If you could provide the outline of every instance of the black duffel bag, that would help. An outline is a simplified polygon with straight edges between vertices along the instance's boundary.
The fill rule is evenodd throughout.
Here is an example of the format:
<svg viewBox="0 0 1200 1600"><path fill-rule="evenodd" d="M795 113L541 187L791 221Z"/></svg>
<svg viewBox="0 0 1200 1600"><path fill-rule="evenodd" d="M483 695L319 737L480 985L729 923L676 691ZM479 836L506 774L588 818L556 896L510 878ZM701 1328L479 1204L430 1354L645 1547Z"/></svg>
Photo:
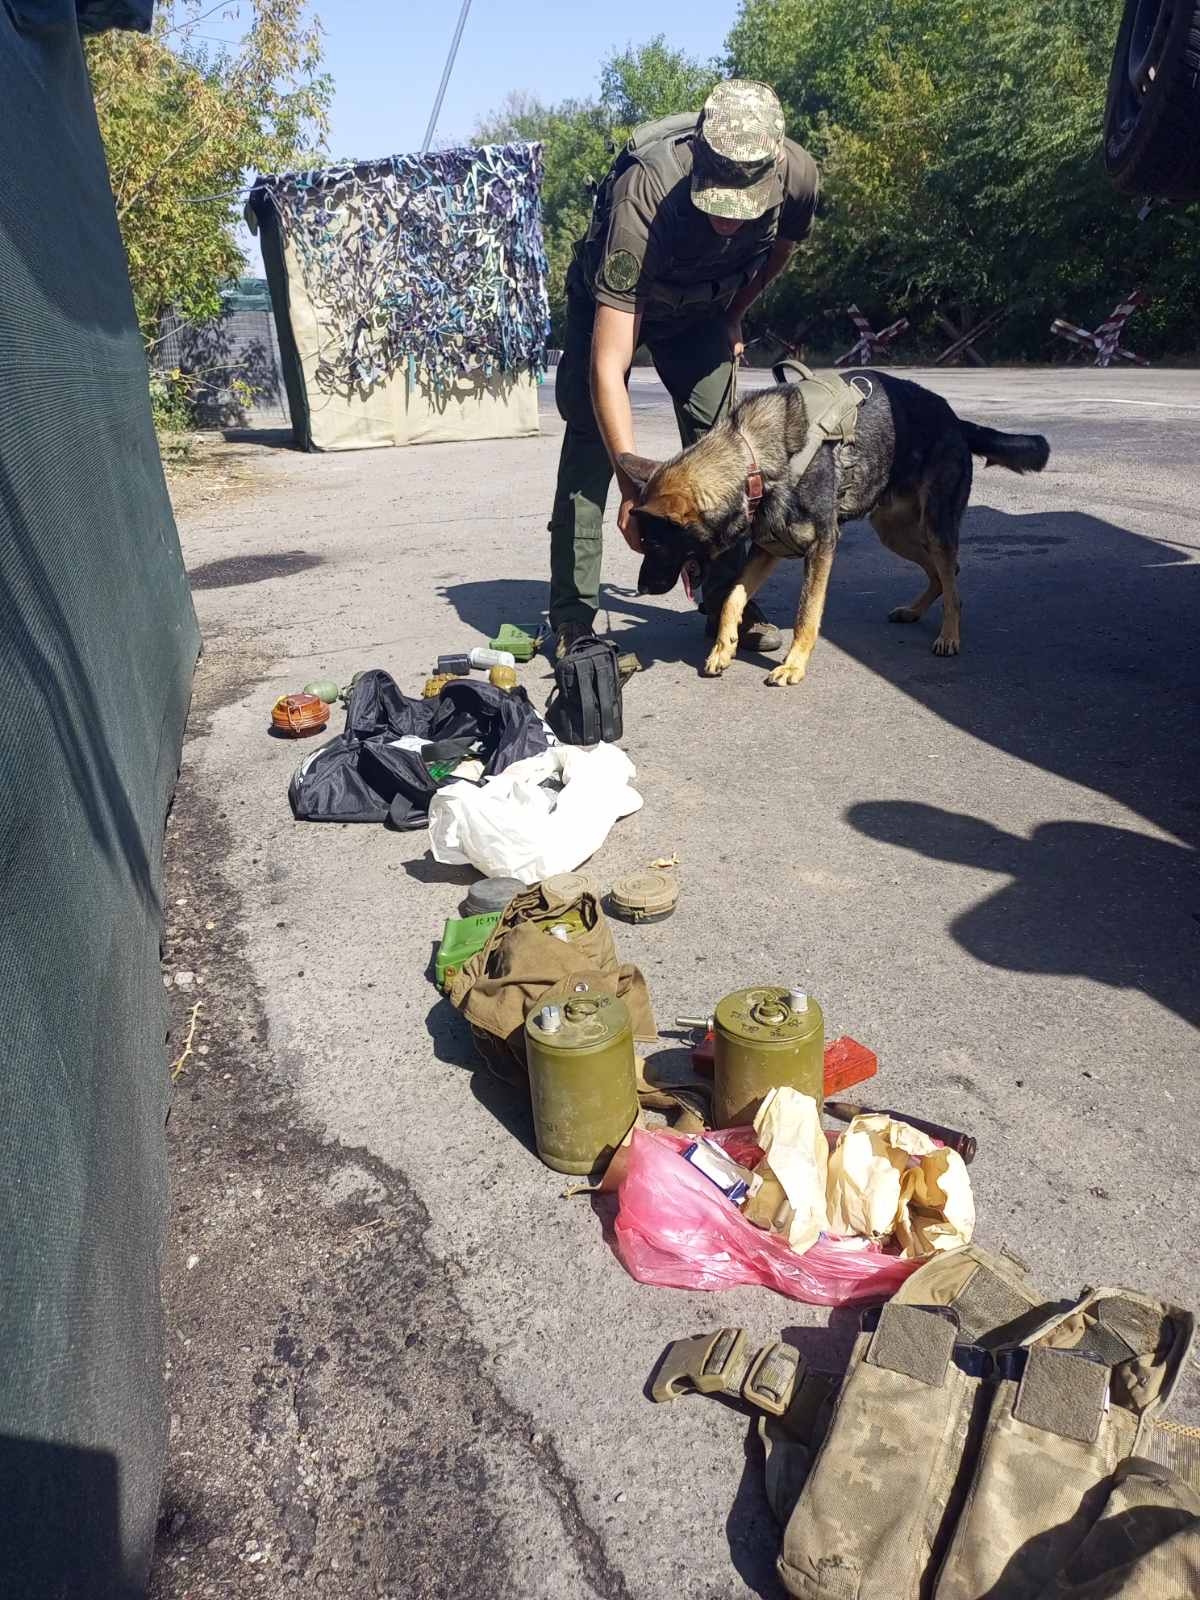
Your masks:
<svg viewBox="0 0 1200 1600"><path fill-rule="evenodd" d="M479 742L485 775L497 774L516 761L543 752L549 743L541 722L522 687L507 691L465 678L449 682L435 700L404 696L387 672L375 668L360 674L350 695L344 731L310 754L292 776L288 797L298 820L342 822L390 822L394 826L407 829L426 826L429 803L439 784L429 773L424 753L400 748L398 740L406 734L430 741Z"/></svg>

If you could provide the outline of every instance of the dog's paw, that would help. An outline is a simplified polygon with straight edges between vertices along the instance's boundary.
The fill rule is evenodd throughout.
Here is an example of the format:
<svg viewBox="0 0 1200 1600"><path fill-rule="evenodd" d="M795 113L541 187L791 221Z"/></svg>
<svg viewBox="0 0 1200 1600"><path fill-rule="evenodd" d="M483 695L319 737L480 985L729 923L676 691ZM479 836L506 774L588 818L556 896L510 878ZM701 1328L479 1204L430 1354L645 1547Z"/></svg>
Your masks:
<svg viewBox="0 0 1200 1600"><path fill-rule="evenodd" d="M902 624L910 624L918 622L920 618L919 612L908 606L897 606L888 615L888 622Z"/></svg>
<svg viewBox="0 0 1200 1600"><path fill-rule="evenodd" d="M785 661L771 671L766 678L766 683L771 686L785 686L799 683L804 679L806 672L806 666L802 664L790 663Z"/></svg>
<svg viewBox="0 0 1200 1600"><path fill-rule="evenodd" d="M935 655L942 657L958 656L960 649L960 640L956 637L948 637L944 635L939 635L932 646L932 650Z"/></svg>
<svg viewBox="0 0 1200 1600"><path fill-rule="evenodd" d="M714 678L723 674L731 664L732 658L732 653L724 650L719 645L711 651L702 668L702 676Z"/></svg>

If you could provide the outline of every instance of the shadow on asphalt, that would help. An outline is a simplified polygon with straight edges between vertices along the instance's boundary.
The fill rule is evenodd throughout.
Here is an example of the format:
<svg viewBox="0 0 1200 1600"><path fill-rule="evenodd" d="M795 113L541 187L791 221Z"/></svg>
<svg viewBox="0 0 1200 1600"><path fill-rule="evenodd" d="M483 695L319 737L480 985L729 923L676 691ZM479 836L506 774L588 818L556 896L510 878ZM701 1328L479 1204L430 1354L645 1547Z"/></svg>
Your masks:
<svg viewBox="0 0 1200 1600"><path fill-rule="evenodd" d="M952 725L1030 765L1107 796L1175 837L1160 840L1111 823L1043 822L1028 837L1006 832L967 812L946 811L907 797L852 805L846 819L861 833L936 861L972 866L1010 879L951 924L952 936L977 960L1012 971L1084 976L1111 986L1141 990L1195 1025L1200 1025L1200 988L1194 978L1200 935L1200 776L1195 690L1200 671L1200 564L1188 561L1180 548L1085 515L1048 513L1019 517L978 506L969 513L963 535L964 654L946 662L928 654L939 618L911 627L888 627L881 618L910 586L909 574L866 539L850 537L840 555L824 631L828 640Z"/></svg>
<svg viewBox="0 0 1200 1600"><path fill-rule="evenodd" d="M503 1127L530 1152L537 1154L528 1092L521 1085L504 1082L491 1071L479 1057L467 1022L446 997L440 997L427 1013L426 1024L436 1059L470 1072L472 1092L479 1103L492 1114ZM432 962L427 976L433 977Z"/></svg>
<svg viewBox="0 0 1200 1600"><path fill-rule="evenodd" d="M610 632L621 651L637 653L645 669L660 661L685 662L699 669L712 645L704 639L703 620L698 611L676 611L665 607L656 598L643 599L633 590L606 584L602 589L598 626L602 632ZM501 622L531 622L544 617L549 589L545 583L516 579L497 579L489 581L472 581L445 586L438 592L455 608L465 625L493 638ZM745 654L738 658L768 668L776 663L777 657Z"/></svg>
<svg viewBox="0 0 1200 1600"><path fill-rule="evenodd" d="M1140 990L1200 1028L1200 986L1196 978L1196 954L1200 939L1200 864L1194 850L1112 825L1067 821L1039 824L1027 838L1004 831L983 820L913 801L859 803L846 816L863 834L930 858L1008 876L1010 881L953 921L949 929L960 946L983 963L1013 971L1086 977L1113 987Z"/></svg>

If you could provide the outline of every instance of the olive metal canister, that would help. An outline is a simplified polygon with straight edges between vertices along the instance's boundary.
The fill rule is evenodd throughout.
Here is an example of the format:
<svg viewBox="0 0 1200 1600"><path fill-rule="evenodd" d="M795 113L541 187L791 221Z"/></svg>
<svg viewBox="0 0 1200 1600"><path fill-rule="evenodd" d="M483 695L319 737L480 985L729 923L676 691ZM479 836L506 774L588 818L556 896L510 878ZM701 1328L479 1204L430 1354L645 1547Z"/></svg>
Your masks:
<svg viewBox="0 0 1200 1600"><path fill-rule="evenodd" d="M605 1167L638 1116L636 1067L630 1018L624 1001L574 981L546 992L525 1022L526 1049L537 1149L544 1163L559 1172L587 1176Z"/></svg>
<svg viewBox="0 0 1200 1600"><path fill-rule="evenodd" d="M819 1004L802 990L765 986L738 991L723 998L716 1006L714 1020L714 1125L726 1127L751 1123L764 1096L774 1087L791 1086L823 1103L824 1075L824 1018Z"/></svg>

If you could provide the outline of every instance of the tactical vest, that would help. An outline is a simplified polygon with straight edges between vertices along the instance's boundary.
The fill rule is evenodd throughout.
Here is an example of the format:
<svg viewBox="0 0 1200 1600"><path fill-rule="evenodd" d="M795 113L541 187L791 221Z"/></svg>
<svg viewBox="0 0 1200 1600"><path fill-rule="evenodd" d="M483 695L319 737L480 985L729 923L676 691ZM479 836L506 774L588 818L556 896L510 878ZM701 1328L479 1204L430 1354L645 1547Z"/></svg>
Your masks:
<svg viewBox="0 0 1200 1600"><path fill-rule="evenodd" d="M767 1495L785 1528L778 1570L789 1593L805 1600L1101 1600L1187 1600L1200 1594L1200 1431L1159 1420L1187 1359L1195 1328L1191 1314L1125 1289L1091 1289L1072 1302L1041 1303L1014 1265L973 1247L933 1257L883 1308L865 1314L843 1383L807 1371L797 1351L780 1343L752 1353L739 1329L672 1345L652 1390L658 1400L693 1388L738 1394L769 1414L759 1426L767 1448Z"/></svg>
<svg viewBox="0 0 1200 1600"><path fill-rule="evenodd" d="M640 125L634 130L596 191L588 233L576 248L588 290L594 289L610 218L613 188L617 180L636 162L656 178L665 198L690 171L678 150L695 132L698 119L696 112L685 112ZM653 284L647 296L646 318L651 321L694 315L706 308L721 309L762 269L777 238L782 204L742 227L753 234L738 233L746 243L752 243L751 255L734 271L718 273L715 249L712 270L686 283L671 276L672 268L691 275L697 264L667 266L667 276Z"/></svg>

